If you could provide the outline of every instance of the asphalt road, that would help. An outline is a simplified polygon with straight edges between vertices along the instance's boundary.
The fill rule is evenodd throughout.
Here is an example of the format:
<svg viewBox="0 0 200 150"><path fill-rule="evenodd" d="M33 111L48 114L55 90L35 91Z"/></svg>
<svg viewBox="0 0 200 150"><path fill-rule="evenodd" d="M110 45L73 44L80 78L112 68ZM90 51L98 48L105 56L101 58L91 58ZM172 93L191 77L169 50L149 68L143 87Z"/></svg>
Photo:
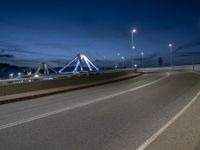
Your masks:
<svg viewBox="0 0 200 150"><path fill-rule="evenodd" d="M30 100L0 105L0 150L133 150L137 149L160 150L164 149L169 150L178 149L182 150L199 149L200 137L200 99L197 94L200 90L200 74L192 72L171 72L169 73L151 73L135 78L95 87L54 95L44 97ZM175 115L177 118L173 119Z"/></svg>

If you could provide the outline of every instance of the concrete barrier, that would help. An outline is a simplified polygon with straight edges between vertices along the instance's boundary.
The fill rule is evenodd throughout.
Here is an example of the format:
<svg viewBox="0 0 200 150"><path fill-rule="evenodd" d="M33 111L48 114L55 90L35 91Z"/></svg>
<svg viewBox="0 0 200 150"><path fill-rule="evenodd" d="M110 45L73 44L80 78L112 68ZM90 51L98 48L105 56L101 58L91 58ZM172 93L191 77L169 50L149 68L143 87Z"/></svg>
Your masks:
<svg viewBox="0 0 200 150"><path fill-rule="evenodd" d="M53 80L39 80L32 82L28 82L15 84L11 84L1 85L0 88L0 97L11 95L15 95L16 94L29 92L33 91L37 91L41 90L50 89L61 87L65 87L65 89L76 88L98 84L114 81L120 79L126 78L139 75L137 72L136 74L134 70L125 70L121 71L113 72L113 71L105 73L99 73L83 74L79 74L72 76L62 76Z"/></svg>
<svg viewBox="0 0 200 150"><path fill-rule="evenodd" d="M174 71L178 70L176 71L183 70L200 71L200 65L198 64L196 65L188 65L180 66L166 67L159 67L145 68L138 68L138 71L145 72L158 72L167 71L176 70Z"/></svg>

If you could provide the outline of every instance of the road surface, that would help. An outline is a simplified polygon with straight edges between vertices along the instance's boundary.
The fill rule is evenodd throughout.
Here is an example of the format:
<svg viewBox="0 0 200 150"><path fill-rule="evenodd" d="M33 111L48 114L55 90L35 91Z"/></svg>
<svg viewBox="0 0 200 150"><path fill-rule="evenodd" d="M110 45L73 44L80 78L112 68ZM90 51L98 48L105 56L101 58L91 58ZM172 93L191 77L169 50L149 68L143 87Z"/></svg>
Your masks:
<svg viewBox="0 0 200 150"><path fill-rule="evenodd" d="M150 73L139 77L108 84L50 96L24 101L0 105L0 149L5 150L136 150L141 150L145 149L150 150L174 150L178 149L183 150L200 149L200 81L200 74L193 72L166 72L162 73Z"/></svg>

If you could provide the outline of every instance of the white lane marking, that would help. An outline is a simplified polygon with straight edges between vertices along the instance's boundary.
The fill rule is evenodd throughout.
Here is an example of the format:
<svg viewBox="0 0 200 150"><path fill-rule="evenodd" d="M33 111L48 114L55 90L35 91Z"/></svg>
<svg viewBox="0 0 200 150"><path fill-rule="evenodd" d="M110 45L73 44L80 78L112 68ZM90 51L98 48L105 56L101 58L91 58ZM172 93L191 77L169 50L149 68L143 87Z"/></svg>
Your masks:
<svg viewBox="0 0 200 150"><path fill-rule="evenodd" d="M186 111L197 99L200 95L200 90L187 105L179 112L170 120L163 126L154 134L141 145L135 150L143 150L145 149L154 141L170 126L172 124Z"/></svg>
<svg viewBox="0 0 200 150"><path fill-rule="evenodd" d="M90 101L81 103L76 105L67 107L57 110L46 113L29 118L20 120L19 121L15 121L15 122L3 125L0 126L0 130L6 129L7 128L12 127L25 123L33 121L39 119L43 118L60 113L62 112L71 110L76 108L85 106L91 104L101 101L117 96L133 91L137 90L142 88L156 83L166 78L171 74L169 73L168 73L163 77L161 78L145 84L134 88L123 91L106 96Z"/></svg>

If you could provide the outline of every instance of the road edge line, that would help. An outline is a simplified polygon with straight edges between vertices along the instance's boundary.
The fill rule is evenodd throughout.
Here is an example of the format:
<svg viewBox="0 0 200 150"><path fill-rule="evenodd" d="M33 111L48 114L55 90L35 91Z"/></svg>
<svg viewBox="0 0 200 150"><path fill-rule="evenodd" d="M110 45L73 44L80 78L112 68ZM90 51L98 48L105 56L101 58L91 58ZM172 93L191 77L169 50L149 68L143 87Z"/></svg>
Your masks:
<svg viewBox="0 0 200 150"><path fill-rule="evenodd" d="M186 106L182 109L171 119L163 126L155 133L148 139L135 150L143 150L145 149L153 142L167 129L169 129L167 128L171 126L169 125L171 125L185 112L197 99L200 95L200 91L199 91Z"/></svg>
<svg viewBox="0 0 200 150"><path fill-rule="evenodd" d="M79 108L85 106L101 101L114 97L130 92L135 91L144 87L146 87L156 83L163 80L171 75L170 74L169 72L163 77L158 79L145 84L139 86L134 88L123 91L113 94L99 98L98 98L95 100L81 103L73 106L67 107L53 111L41 114L42 115L39 115L25 119L20 120L10 123L3 125L0 126L0 130L1 130L12 127L22 124L26 123L43 118L47 117L60 113L71 110L77 108Z"/></svg>

